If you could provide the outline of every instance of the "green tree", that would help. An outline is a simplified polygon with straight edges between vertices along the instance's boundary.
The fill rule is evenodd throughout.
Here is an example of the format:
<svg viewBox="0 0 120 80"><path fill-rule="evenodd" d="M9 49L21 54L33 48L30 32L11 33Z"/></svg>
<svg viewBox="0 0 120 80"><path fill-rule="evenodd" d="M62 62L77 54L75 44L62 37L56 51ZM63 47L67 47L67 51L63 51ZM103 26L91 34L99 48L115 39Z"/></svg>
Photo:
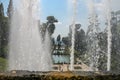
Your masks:
<svg viewBox="0 0 120 80"><path fill-rule="evenodd" d="M59 50L61 46L61 35L58 35L57 38L57 44Z"/></svg>
<svg viewBox="0 0 120 80"><path fill-rule="evenodd" d="M119 16L118 18L119 14L119 11L116 12L112 12L111 14L112 14L111 18L112 16L111 20L111 24L112 38L112 46L111 50L112 48L111 57L111 70L114 71L119 71L120 69L119 70L120 65L119 61L120 62L119 56L120 58L120 48L119 50L120 44L120 36L119 27L120 29L119 22Z"/></svg>
<svg viewBox="0 0 120 80"><path fill-rule="evenodd" d="M10 0L9 3L7 11L8 18L9 16L10 20L12 16L14 11L13 4L13 0Z"/></svg>
<svg viewBox="0 0 120 80"><path fill-rule="evenodd" d="M61 37L60 33L57 37L57 42L60 42L61 41Z"/></svg>
<svg viewBox="0 0 120 80"><path fill-rule="evenodd" d="M4 16L4 8L2 3L0 3L0 56L2 57L6 57L8 50L7 51L8 38L8 18Z"/></svg>
<svg viewBox="0 0 120 80"><path fill-rule="evenodd" d="M119 50L120 44L120 33L119 29L120 31L119 19L120 21L119 16L119 11L115 12L111 12L111 25L112 39L112 45L111 50L112 48L111 55L111 71L116 71L116 72L120 70L119 67L120 67L120 63L118 62L120 62L119 58L120 56L119 52L120 54L120 48ZM99 41L99 45L101 49L100 54L100 60L98 61L100 62L99 65L100 65L99 68L101 70L106 70L106 68L107 64L104 62L107 62L107 44L108 46L107 42L108 44L107 37L108 34L106 29L108 28L106 27L105 31L99 33L98 37ZM101 54L105 54L103 55L101 55ZM107 22L106 25L107 27Z"/></svg>
<svg viewBox="0 0 120 80"><path fill-rule="evenodd" d="M68 37L64 37L63 36L62 41L67 47L70 47L70 42L71 44L69 37L67 36Z"/></svg>
<svg viewBox="0 0 120 80"><path fill-rule="evenodd" d="M3 4L1 2L0 5L0 57L2 54L2 50L1 52L2 46L2 35L3 33L2 28L3 24L4 12Z"/></svg>
<svg viewBox="0 0 120 80"><path fill-rule="evenodd" d="M0 3L0 17L3 17L4 15L4 10L3 3Z"/></svg>
<svg viewBox="0 0 120 80"><path fill-rule="evenodd" d="M54 50L56 47L55 40L56 39L52 38L52 34L54 33L55 28L55 24L53 24L59 21L53 16L49 16L45 19L47 19L47 22L46 23L42 23L42 25L40 25L40 34L42 35L43 41L44 43L45 35L48 31L48 33L52 44L50 45L52 45L51 48L52 54Z"/></svg>
<svg viewBox="0 0 120 80"><path fill-rule="evenodd" d="M53 16L48 16L47 18L48 22L47 20L48 25L50 23L52 23L52 24L59 21Z"/></svg>
<svg viewBox="0 0 120 80"><path fill-rule="evenodd" d="M89 24L86 36L87 38L87 45L88 43L87 47L87 51L89 58L88 57L89 61L88 59L89 64L88 64L91 68L91 69L96 71L100 69L98 69L99 65L98 62L99 64L99 57L100 59L99 55L100 57L100 52L101 50L99 44L98 46L99 42L98 36L100 32L100 30L99 23L97 14L96 13L91 15L90 14L89 20Z"/></svg>
<svg viewBox="0 0 120 80"><path fill-rule="evenodd" d="M81 24L75 24L75 47L76 55L78 56L79 54L79 56L85 53L86 49L86 35L84 30L82 29L81 28ZM70 28L69 37L71 41L72 34L72 30L70 29L72 29L72 25L70 25ZM63 41L65 39L64 37ZM70 42L70 44L71 44L71 43Z"/></svg>
<svg viewBox="0 0 120 80"><path fill-rule="evenodd" d="M43 37L43 39L47 30L49 34L51 36L54 32L55 28L55 24L54 23L58 22L57 18L56 20L54 16L48 16L47 18L47 22L42 24L41 27L41 29L40 30Z"/></svg>
<svg viewBox="0 0 120 80"><path fill-rule="evenodd" d="M75 47L76 51L80 52L79 53L79 56L83 54L85 54L86 50L86 38L85 31L83 29L79 29L81 30L77 31L75 38Z"/></svg>
<svg viewBox="0 0 120 80"><path fill-rule="evenodd" d="M58 22L57 18L56 20L54 16L49 16L47 17L47 21L48 31L51 36L54 32L55 28L55 24L54 23Z"/></svg>

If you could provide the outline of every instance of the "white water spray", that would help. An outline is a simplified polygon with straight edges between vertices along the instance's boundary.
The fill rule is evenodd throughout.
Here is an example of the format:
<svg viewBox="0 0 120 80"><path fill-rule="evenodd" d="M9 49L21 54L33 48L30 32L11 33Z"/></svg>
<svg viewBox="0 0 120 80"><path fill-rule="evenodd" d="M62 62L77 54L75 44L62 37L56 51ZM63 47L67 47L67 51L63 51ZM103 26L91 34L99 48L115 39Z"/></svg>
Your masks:
<svg viewBox="0 0 120 80"><path fill-rule="evenodd" d="M70 57L70 70L73 71L74 69L74 54L75 40L75 25L77 13L77 0L69 0L72 1L73 7L73 15L72 28L72 38L71 43L72 43Z"/></svg>
<svg viewBox="0 0 120 80"><path fill-rule="evenodd" d="M110 71L111 67L111 52L112 42L112 38L111 25L111 13L110 0L105 0L105 2L104 2L106 6L105 8L106 14L107 23L108 23L107 27L108 31L107 30L108 34L108 40L107 38L108 42L107 40L108 44L107 49L108 49L107 54L108 52L107 57L107 71Z"/></svg>
<svg viewBox="0 0 120 80"><path fill-rule="evenodd" d="M88 58L91 70L89 71L98 71L98 68L99 64L98 66L99 62L100 55L99 51L100 53L100 48L98 43L99 41L97 36L100 31L100 29L98 23L98 19L95 6L95 1L93 0L88 0L88 4L87 2L89 11L90 19L89 17L90 26L89 24L87 35L89 36L87 37L88 43L88 50L89 60Z"/></svg>
<svg viewBox="0 0 120 80"><path fill-rule="evenodd" d="M50 55L50 44L48 47L47 43L48 45L50 41L47 41L50 39L46 38L47 36L48 38L47 34L45 38L46 39L48 39L44 41L44 43L43 44L42 38L40 33L38 24L39 18L40 4L40 0L15 0L13 1L15 4L15 11L13 15L12 16L10 33L9 50L9 70L21 70L38 71L50 71L51 69L51 59L49 53Z"/></svg>
<svg viewBox="0 0 120 80"><path fill-rule="evenodd" d="M102 6L101 6L103 9L103 14L107 22L107 44L108 42L107 47L107 71L110 71L111 67L111 54L112 42L112 38L111 25L111 7L110 3L111 5L111 0L102 0Z"/></svg>

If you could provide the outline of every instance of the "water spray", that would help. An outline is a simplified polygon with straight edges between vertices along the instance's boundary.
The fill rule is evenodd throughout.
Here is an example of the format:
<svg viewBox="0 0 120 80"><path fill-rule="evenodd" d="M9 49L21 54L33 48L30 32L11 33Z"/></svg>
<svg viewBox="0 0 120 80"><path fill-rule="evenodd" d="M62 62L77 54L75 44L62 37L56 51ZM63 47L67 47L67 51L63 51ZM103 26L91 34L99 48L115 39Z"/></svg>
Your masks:
<svg viewBox="0 0 120 80"><path fill-rule="evenodd" d="M73 15L72 28L72 38L71 43L72 43L70 57L70 70L73 71L74 69L74 54L75 40L75 25L77 13L77 0L73 0L72 5L73 3Z"/></svg>

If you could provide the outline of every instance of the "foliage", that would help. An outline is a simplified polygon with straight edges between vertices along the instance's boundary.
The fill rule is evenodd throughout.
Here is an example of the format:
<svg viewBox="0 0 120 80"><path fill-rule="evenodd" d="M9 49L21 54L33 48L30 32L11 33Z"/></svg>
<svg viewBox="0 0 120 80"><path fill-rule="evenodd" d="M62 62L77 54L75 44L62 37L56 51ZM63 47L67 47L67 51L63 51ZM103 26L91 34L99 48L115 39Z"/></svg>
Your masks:
<svg viewBox="0 0 120 80"><path fill-rule="evenodd" d="M3 58L0 57L0 71L5 71L7 67L7 60Z"/></svg>
<svg viewBox="0 0 120 80"><path fill-rule="evenodd" d="M2 2L0 5L0 57L4 57L4 59L7 55L8 51L7 47L8 45L8 41L9 29L8 22L8 18L4 16L4 10Z"/></svg>
<svg viewBox="0 0 120 80"><path fill-rule="evenodd" d="M47 18L47 22L42 24L40 27L41 33L43 37L44 37L47 31L48 31L49 35L51 36L54 32L55 28L55 24L54 23L58 22L57 18L56 20L54 16L48 16Z"/></svg>
<svg viewBox="0 0 120 80"><path fill-rule="evenodd" d="M10 20L14 11L13 4L13 0L10 0L9 3L7 11L8 18L9 16Z"/></svg>
<svg viewBox="0 0 120 80"><path fill-rule="evenodd" d="M86 49L86 37L85 33L83 29L81 29L81 24L75 24L75 50L79 53L77 53L79 56L85 53ZM70 25L70 29L68 41L70 46L71 44L70 41L71 43L72 31L72 26L74 25Z"/></svg>
<svg viewBox="0 0 120 80"><path fill-rule="evenodd" d="M59 35L58 34L57 39L58 42L61 41L61 35Z"/></svg>
<svg viewBox="0 0 120 80"><path fill-rule="evenodd" d="M62 41L65 45L69 47L71 42L70 43L70 39L67 35L67 37L63 37L62 40Z"/></svg>
<svg viewBox="0 0 120 80"><path fill-rule="evenodd" d="M120 44L120 27L119 23L120 25L119 16L120 14L118 14L119 11L115 12L112 12L111 15L111 24L112 38L112 45L111 50L112 48L111 57L111 70L114 71L119 71L120 63L119 65L120 59L119 61L120 53L119 55L120 51L120 48L119 50ZM108 65L104 63L107 62L107 34L108 36L107 31L107 29L106 31L107 27L106 28L104 31L99 33L98 37L99 41L99 45L101 49L101 50L100 54L104 54L105 55L100 55L101 59L100 58L99 63L100 61L99 66L100 64L99 69L102 70L106 70L106 67L104 67ZM107 26L107 23L106 25Z"/></svg>
<svg viewBox="0 0 120 80"><path fill-rule="evenodd" d="M48 16L47 18L48 22L47 21L48 25L50 23L54 23L59 21L53 16Z"/></svg>
<svg viewBox="0 0 120 80"><path fill-rule="evenodd" d="M99 44L99 39L98 38L100 31L99 25L98 18L97 14L92 14L89 19L89 24L86 36L87 36L87 44L90 44L88 45L87 46L87 53L89 57L88 60L89 64L88 64L91 68L93 70L97 71L99 66L98 63L100 62L98 61L100 57L100 49L101 51Z"/></svg>
<svg viewBox="0 0 120 80"><path fill-rule="evenodd" d="M111 61L112 65L111 66L112 71L119 71L120 70L119 66L120 68L120 62L119 64L120 60L119 58L120 56L120 48L119 50L120 44L120 33L119 28L120 30L120 24L119 26L120 22L119 19L120 21L119 16L120 16L119 11L115 12L112 12L112 17L111 21L112 31L111 29L112 33L112 46L111 50L112 48Z"/></svg>

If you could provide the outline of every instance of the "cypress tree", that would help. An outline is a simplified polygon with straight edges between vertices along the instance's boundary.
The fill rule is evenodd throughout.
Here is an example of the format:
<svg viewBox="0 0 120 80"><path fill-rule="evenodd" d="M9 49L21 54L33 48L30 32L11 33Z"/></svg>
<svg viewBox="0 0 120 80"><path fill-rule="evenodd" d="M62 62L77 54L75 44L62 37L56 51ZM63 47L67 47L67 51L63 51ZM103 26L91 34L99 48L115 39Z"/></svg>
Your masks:
<svg viewBox="0 0 120 80"><path fill-rule="evenodd" d="M10 0L9 3L7 11L7 16L11 19L14 9L13 6L13 0Z"/></svg>
<svg viewBox="0 0 120 80"><path fill-rule="evenodd" d="M3 3L0 3L0 17L3 17L4 16L4 12Z"/></svg>

